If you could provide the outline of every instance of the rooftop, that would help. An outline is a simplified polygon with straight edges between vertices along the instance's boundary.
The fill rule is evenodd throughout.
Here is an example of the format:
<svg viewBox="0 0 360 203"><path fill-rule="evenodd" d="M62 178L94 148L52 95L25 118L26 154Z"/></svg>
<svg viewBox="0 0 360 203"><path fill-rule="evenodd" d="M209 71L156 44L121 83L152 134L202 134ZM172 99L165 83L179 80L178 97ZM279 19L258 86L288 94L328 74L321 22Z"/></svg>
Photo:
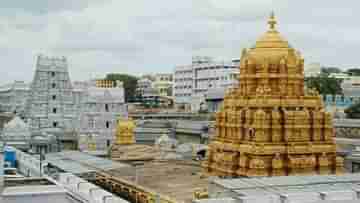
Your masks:
<svg viewBox="0 0 360 203"><path fill-rule="evenodd" d="M31 195L50 194L55 194L59 193L63 194L66 193L66 190L56 185L50 185L52 186L46 185L33 185L35 186L27 187L20 186L16 187L6 187L3 191L2 195L5 196L18 196Z"/></svg>
<svg viewBox="0 0 360 203"><path fill-rule="evenodd" d="M191 161L155 161L151 162L147 162L142 165L137 166L138 181L138 185L153 191L162 195L167 196L180 202L191 202L193 195L195 189L203 188L207 186L208 182L207 178L202 178L200 174L201 167L198 163ZM132 176L123 176L121 170L111 170L107 172L114 176L130 181L134 182L136 177Z"/></svg>
<svg viewBox="0 0 360 203"><path fill-rule="evenodd" d="M88 173L97 171L102 170L109 170L127 167L129 167L129 165L117 162L112 161L107 159L96 157L83 152L75 151L62 151L64 152L51 153L46 155L46 161L51 164L67 172L77 174Z"/></svg>
<svg viewBox="0 0 360 203"><path fill-rule="evenodd" d="M294 201L299 202L314 202L322 200L358 200L358 194L360 191L360 175L356 174L346 174L342 175L324 175L302 176L291 176L269 177L249 178L223 179L215 178L210 181L209 192L210 200L214 200L219 203L232 201L226 201L221 198L229 198L245 200L260 201L265 203L269 202L276 203L280 202L285 199L290 202ZM210 202L207 200L200 200L201 203Z"/></svg>

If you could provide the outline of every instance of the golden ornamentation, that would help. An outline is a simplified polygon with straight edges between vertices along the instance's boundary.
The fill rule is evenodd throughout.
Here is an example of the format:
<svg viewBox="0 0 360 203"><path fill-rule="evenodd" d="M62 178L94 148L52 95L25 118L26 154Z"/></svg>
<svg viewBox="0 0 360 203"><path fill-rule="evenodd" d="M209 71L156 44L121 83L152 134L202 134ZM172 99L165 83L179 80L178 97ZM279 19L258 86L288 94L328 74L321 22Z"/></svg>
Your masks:
<svg viewBox="0 0 360 203"><path fill-rule="evenodd" d="M135 130L135 122L130 118L128 119L119 119L118 123L117 121L116 136L116 144L120 145L124 145L133 144L135 143L134 128Z"/></svg>
<svg viewBox="0 0 360 203"><path fill-rule="evenodd" d="M336 148L333 137L332 115L324 111L323 103L318 93L315 89L304 90L304 61L299 52L292 48L276 29L277 21L272 13L268 21L269 27L268 31L258 39L253 49L243 49L240 64L240 82L237 88L227 91L222 107L216 115L216 135L214 140L209 146L208 158L204 165L205 171L211 175L224 176L267 176L307 174L333 174L342 172L343 164L343 159L336 156Z"/></svg>

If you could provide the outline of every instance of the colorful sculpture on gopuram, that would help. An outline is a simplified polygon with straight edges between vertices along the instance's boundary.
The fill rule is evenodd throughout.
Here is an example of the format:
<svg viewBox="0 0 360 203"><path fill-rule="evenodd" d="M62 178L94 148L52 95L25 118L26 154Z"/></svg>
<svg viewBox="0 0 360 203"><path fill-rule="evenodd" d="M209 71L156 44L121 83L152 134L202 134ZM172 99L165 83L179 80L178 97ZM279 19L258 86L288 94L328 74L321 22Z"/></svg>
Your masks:
<svg viewBox="0 0 360 203"><path fill-rule="evenodd" d="M250 176L274 176L316 174L334 174L341 173L343 169L343 158L337 156L332 123L332 115L324 110L324 106L321 98L316 90L304 90L304 60L298 52L280 35L276 28L277 22L273 13L268 20L269 30L258 40L253 48L243 50L241 60L240 68L239 85L227 92L223 104L216 117L216 135L210 144L207 154L207 159L203 164L206 174L223 177Z"/></svg>

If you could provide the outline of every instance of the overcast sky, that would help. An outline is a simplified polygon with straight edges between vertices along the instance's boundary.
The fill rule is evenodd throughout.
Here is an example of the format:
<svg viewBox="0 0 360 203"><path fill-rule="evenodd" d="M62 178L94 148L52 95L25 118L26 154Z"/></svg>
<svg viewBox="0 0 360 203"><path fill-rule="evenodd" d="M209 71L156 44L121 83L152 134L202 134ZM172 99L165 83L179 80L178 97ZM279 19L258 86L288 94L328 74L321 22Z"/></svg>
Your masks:
<svg viewBox="0 0 360 203"><path fill-rule="evenodd" d="M133 0L129 1L113 0L9 0L0 2L0 84L18 80L31 81L35 70L36 55L41 53L53 56L64 56L68 58L71 80L85 80L91 77L103 76L109 72L119 72L139 75L143 73L172 72L175 65L190 64L192 55L205 55L226 60L240 57L241 49L253 45L255 41L266 29L266 21L270 11L274 9L278 22L278 28L294 47L301 51L305 58L305 63L319 62L323 65L346 67L358 66L360 62L360 22L359 1L315 0L290 1L282 0Z"/></svg>

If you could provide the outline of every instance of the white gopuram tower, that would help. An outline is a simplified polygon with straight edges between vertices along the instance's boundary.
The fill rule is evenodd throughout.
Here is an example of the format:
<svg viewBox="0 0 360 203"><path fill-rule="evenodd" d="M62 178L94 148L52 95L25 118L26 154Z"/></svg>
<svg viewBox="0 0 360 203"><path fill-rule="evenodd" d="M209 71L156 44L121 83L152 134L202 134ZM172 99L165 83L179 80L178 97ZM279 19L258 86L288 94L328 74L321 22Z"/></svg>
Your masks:
<svg viewBox="0 0 360 203"><path fill-rule="evenodd" d="M39 55L37 59L35 74L31 86L25 112L25 116L29 124L32 131L59 131L61 132L70 131L75 128L76 122L76 111L72 85L69 77L67 61L65 57L60 58L50 57Z"/></svg>

